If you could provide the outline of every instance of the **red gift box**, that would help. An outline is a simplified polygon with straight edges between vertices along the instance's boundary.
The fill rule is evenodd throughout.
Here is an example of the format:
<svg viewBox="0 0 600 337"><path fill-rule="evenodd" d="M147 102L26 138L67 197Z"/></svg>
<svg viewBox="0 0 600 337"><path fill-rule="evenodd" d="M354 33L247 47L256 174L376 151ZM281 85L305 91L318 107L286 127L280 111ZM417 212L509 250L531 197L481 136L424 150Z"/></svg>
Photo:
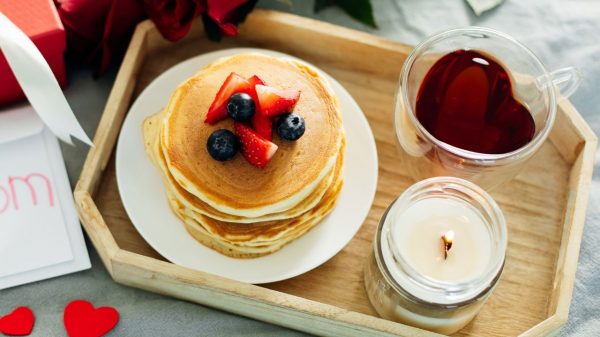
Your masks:
<svg viewBox="0 0 600 337"><path fill-rule="evenodd" d="M2 0L0 3L0 12L4 13L10 20L26 33L40 51L52 70L61 87L66 87L66 74L63 54L66 47L66 41L64 29L52 0ZM3 54L0 52L0 105L16 101L24 98L25 96L18 83Z"/></svg>

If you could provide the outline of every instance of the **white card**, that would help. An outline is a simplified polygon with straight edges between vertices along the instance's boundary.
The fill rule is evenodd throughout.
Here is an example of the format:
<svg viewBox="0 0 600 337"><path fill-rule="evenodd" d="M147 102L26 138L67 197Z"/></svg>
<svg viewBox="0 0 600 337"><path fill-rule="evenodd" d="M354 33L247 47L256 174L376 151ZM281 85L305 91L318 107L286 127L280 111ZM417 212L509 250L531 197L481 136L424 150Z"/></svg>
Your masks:
<svg viewBox="0 0 600 337"><path fill-rule="evenodd" d="M75 209L69 182L57 139L44 125L31 107L27 105L8 111L0 112L0 289L89 268L90 264L85 244Z"/></svg>

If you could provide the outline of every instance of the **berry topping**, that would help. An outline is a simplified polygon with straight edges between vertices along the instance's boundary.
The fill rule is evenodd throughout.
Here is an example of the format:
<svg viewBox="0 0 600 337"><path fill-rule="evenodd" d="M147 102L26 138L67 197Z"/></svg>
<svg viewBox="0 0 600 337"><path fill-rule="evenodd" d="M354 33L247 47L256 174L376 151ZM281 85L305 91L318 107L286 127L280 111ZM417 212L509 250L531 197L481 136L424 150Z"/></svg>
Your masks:
<svg viewBox="0 0 600 337"><path fill-rule="evenodd" d="M263 85L256 85L255 88L258 100L260 111L262 114L268 117L273 117L291 111L298 100L300 95L299 91L291 89L283 90Z"/></svg>
<svg viewBox="0 0 600 337"><path fill-rule="evenodd" d="M237 136L229 130L224 129L220 129L213 132L209 137L207 143L207 149L212 158L219 161L225 161L233 158L238 151L240 147L240 143Z"/></svg>
<svg viewBox="0 0 600 337"><path fill-rule="evenodd" d="M227 111L230 117L236 121L244 122L248 122L252 117L255 113L255 105L254 101L250 95L246 93L236 93L231 96L227 105Z"/></svg>
<svg viewBox="0 0 600 337"><path fill-rule="evenodd" d="M253 75L252 77L248 79L248 81L252 86L259 85L264 85L265 83L257 75Z"/></svg>
<svg viewBox="0 0 600 337"><path fill-rule="evenodd" d="M272 120L267 117L259 113L255 113L252 119L252 126L255 131L261 136L267 140L271 141L273 136L272 135Z"/></svg>
<svg viewBox="0 0 600 337"><path fill-rule="evenodd" d="M255 131L264 138L270 141L272 140L272 121L266 116L260 113L255 113L252 118L252 126ZM264 85L264 82L257 76L255 75L247 80L253 85ZM253 96L257 112L261 109L258 104L258 100L256 95L256 91L254 91Z"/></svg>
<svg viewBox="0 0 600 337"><path fill-rule="evenodd" d="M277 150L277 145L265 139L255 132L255 131L241 123L236 122L234 125L234 130L240 140L241 146L241 152L248 162L252 165L259 168L264 168L269 162Z"/></svg>
<svg viewBox="0 0 600 337"><path fill-rule="evenodd" d="M305 123L303 117L297 114L293 113L288 113L283 115L277 120L276 129L280 137L286 140L294 141L302 137L305 131Z"/></svg>
<svg viewBox="0 0 600 337"><path fill-rule="evenodd" d="M254 88L255 84L254 84L237 74L232 72L227 78L216 95L209 109L205 119L205 123L213 124L228 117L227 107L230 97L236 93L245 93L251 96L255 95Z"/></svg>
<svg viewBox="0 0 600 337"><path fill-rule="evenodd" d="M251 89L251 90L246 91L252 98L255 104L256 110L257 112L258 110L258 99L256 94L255 87L257 85L264 85L264 82L256 75L254 75L247 80L250 85Z"/></svg>

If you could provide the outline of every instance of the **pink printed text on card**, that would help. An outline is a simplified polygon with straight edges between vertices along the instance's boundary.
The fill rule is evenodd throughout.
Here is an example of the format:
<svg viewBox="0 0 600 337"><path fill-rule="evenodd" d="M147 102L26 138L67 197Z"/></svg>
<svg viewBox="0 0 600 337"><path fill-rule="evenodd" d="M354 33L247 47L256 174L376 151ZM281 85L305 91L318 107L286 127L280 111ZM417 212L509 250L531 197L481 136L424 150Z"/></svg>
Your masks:
<svg viewBox="0 0 600 337"><path fill-rule="evenodd" d="M29 205L36 207L54 207L55 202L54 197L54 193L51 181L46 175L39 173L31 173L26 175L19 175L9 176L5 179L0 180L0 214L12 210L17 211Z"/></svg>

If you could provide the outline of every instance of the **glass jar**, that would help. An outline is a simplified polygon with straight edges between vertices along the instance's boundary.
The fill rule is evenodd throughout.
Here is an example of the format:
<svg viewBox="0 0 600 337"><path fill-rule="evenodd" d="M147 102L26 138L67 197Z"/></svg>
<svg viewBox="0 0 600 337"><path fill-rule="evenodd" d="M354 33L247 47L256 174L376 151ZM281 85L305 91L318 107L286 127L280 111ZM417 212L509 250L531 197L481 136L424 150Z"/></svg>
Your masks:
<svg viewBox="0 0 600 337"><path fill-rule="evenodd" d="M503 271L507 241L506 225L503 215L495 201L481 188L463 179L451 177L435 177L417 183L408 189L390 205L380 220L373 244L373 249L366 263L364 275L365 287L371 303L379 315L386 319L444 334L451 334L459 330L469 323L478 312L495 287ZM397 235L399 226L409 226L406 222L401 221L403 215L420 202L428 201L430 205L437 200L448 200L459 203L480 217L480 221L473 222L473 226L483 226L485 235L489 235L489 244L484 249L489 249L489 258L479 273L467 281L453 282L433 278L417 270L409 261L398 244L402 238ZM428 217L445 217L444 208L428 207L428 214L421 215L423 221L428 221Z"/></svg>
<svg viewBox="0 0 600 337"><path fill-rule="evenodd" d="M578 87L581 77L577 69L570 67L548 72L537 57L526 47L508 35L491 29L479 27L467 27L446 31L431 37L416 46L405 61L401 72L394 108L396 132L402 163L416 181L434 176L455 176L469 180L486 189L490 189L506 182L514 177L523 167L526 161L536 153L547 138L554 123L558 98L570 96ZM535 136L528 144L512 152L497 154L478 153L455 147L436 138L418 121L415 112L416 100L422 81L435 62L445 55L458 49L477 50L492 56L503 64L512 77L513 93L532 115L535 122ZM556 96L558 87L561 95Z"/></svg>

